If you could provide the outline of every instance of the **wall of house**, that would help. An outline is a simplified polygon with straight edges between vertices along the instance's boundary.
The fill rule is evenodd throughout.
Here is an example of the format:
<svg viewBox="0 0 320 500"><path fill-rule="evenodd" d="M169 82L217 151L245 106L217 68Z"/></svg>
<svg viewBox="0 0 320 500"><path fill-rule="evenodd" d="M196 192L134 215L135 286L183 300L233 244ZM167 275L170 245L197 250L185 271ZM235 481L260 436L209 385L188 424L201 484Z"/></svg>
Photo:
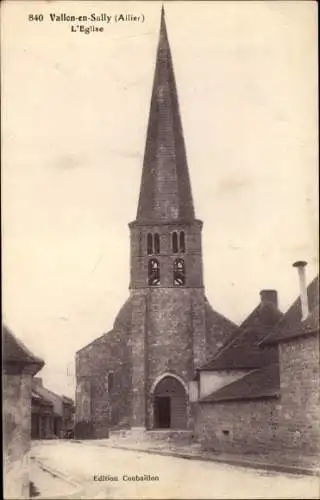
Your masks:
<svg viewBox="0 0 320 500"><path fill-rule="evenodd" d="M3 374L3 421L4 429L3 436L4 458L4 498L8 499L29 498L29 454L31 435L31 375L24 374L20 375L15 375Z"/></svg>
<svg viewBox="0 0 320 500"><path fill-rule="evenodd" d="M320 381L319 336L311 336L297 338L279 345L280 359L280 372L281 398L279 412L280 417L279 424L279 439L283 447L301 452L316 453L320 451Z"/></svg>
<svg viewBox="0 0 320 500"><path fill-rule="evenodd" d="M214 404L210 403L200 403L195 405L195 435L197 439L205 448L224 452L237 453L263 453L269 448L278 450L279 446L277 439L278 413L277 407L278 403L278 399L265 399L266 400L231 401Z"/></svg>
<svg viewBox="0 0 320 500"><path fill-rule="evenodd" d="M50 401L53 403L53 407L54 413L62 417L63 415L63 403L62 396L56 394L39 384L38 383L35 387L36 392L41 396Z"/></svg>
<svg viewBox="0 0 320 500"><path fill-rule="evenodd" d="M240 370L234 370L224 371L200 371L200 398L207 396L215 391L241 378L248 373L248 371Z"/></svg>
<svg viewBox="0 0 320 500"><path fill-rule="evenodd" d="M275 451L279 452L301 454L317 454L320 450L320 380L319 337L314 335L295 339L289 342L283 343L279 345L280 371L280 397L271 399L195 404L195 433L198 440L207 448L228 452L245 453L262 453Z"/></svg>

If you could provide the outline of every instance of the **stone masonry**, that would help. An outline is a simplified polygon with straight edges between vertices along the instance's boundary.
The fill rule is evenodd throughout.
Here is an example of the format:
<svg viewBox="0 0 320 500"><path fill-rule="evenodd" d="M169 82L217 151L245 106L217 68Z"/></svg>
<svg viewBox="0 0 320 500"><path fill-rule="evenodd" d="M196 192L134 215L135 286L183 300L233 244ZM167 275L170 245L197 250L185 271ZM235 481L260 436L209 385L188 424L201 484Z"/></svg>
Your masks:
<svg viewBox="0 0 320 500"><path fill-rule="evenodd" d="M136 219L129 224L130 232L131 264L129 298L118 314L112 330L77 352L76 359L77 392L76 415L78 429L86 429L89 436L101 437L108 434L108 428L151 429L161 427L193 429L193 418L189 398L189 383L196 369L208 359L235 329L235 325L212 309L205 296L203 281L202 246L201 238L202 222L196 219L194 209L175 80L163 9L152 94L139 200ZM112 389L107 382L110 376L113 380Z"/></svg>

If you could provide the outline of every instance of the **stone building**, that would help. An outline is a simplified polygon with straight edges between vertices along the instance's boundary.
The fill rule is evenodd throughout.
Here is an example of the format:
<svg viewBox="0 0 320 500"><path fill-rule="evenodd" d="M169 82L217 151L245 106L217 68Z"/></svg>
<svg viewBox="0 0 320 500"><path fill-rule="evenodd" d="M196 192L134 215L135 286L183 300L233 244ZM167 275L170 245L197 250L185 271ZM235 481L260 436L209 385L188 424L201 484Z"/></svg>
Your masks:
<svg viewBox="0 0 320 500"><path fill-rule="evenodd" d="M32 378L44 365L43 361L32 354L15 336L5 324L2 329L2 345L3 349L2 368L3 408L3 442L4 464L4 498L8 499L29 498L29 454L31 438L31 406Z"/></svg>
<svg viewBox="0 0 320 500"><path fill-rule="evenodd" d="M40 439L63 438L73 432L74 423L73 419L74 409L74 403L72 399L65 396L57 394L43 386L42 378L34 377L32 385L32 439Z"/></svg>
<svg viewBox="0 0 320 500"><path fill-rule="evenodd" d="M43 396L32 390L31 420L31 439L47 439L53 437L53 433L52 424L54 417L54 412L53 403L47 399Z"/></svg>
<svg viewBox="0 0 320 500"><path fill-rule="evenodd" d="M196 408L196 436L205 447L219 451L247 453L265 453L269 452L286 453L297 457L308 454L320 453L320 368L319 345L319 280L317 276L306 288L303 268L305 263L298 262L294 265L299 268L301 294L284 315L277 311L275 292L262 293L263 300L270 299L265 316L252 326L252 318L256 316L257 310L235 332L233 341L223 346L213 359L199 369L196 378L198 393ZM261 302L260 311L267 306Z"/></svg>
<svg viewBox="0 0 320 500"><path fill-rule="evenodd" d="M130 223L131 257L130 296L115 319L112 331L106 333L76 353L77 390L76 395L76 428L80 437L104 437L108 435L108 428L154 429L163 428L188 430L193 428L193 413L189 383L198 367L205 363L229 337L234 332L236 325L215 311L206 298L203 280L201 233L202 223L195 215L174 74L163 9L162 10L160 31L142 175L141 186L136 219Z"/></svg>
<svg viewBox="0 0 320 500"><path fill-rule="evenodd" d="M280 449L286 449L293 453L309 453L320 454L320 353L319 330L319 276L315 277L307 288L304 269L306 262L298 261L293 265L298 269L300 285L300 295L288 310L277 326L274 333L265 340L264 347L277 345L279 350L280 380L280 399L277 408L278 415L277 442Z"/></svg>

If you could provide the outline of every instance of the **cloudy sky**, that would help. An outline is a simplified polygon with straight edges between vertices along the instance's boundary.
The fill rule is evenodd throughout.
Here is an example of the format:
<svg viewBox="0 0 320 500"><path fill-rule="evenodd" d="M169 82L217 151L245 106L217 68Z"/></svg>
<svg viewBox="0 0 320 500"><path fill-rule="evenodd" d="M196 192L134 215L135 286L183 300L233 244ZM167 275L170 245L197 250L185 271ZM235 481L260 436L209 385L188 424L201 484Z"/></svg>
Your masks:
<svg viewBox="0 0 320 500"><path fill-rule="evenodd" d="M47 387L72 396L74 389L74 355L76 350L111 328L116 314L128 295L129 267L129 239L128 222L135 219L159 27L161 3L155 2L27 2L10 0L2 4L2 76L3 164L2 168L3 256L3 308L5 321L28 346L47 362L42 374ZM307 276L310 281L317 272L317 15L315 2L190 2L165 2L167 25L176 76L196 213L204 221L203 240L206 293L214 308L236 322L242 321L257 304L261 288L278 289L280 308L285 311L298 294L298 278L291 264L298 259L308 260ZM87 15L94 13L144 15L144 23L95 23L104 27L103 33L71 33L71 22L50 22L49 13L72 15ZM30 13L44 15L43 21L27 21Z"/></svg>

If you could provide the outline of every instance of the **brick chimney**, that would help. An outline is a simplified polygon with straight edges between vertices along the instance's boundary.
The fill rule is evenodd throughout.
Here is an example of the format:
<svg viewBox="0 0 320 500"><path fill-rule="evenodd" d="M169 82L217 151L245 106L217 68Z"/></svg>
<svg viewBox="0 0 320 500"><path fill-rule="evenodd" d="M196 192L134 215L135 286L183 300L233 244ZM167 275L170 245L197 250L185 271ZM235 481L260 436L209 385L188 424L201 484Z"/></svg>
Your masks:
<svg viewBox="0 0 320 500"><path fill-rule="evenodd" d="M302 321L306 319L308 317L309 313L308 297L307 292L306 279L305 268L307 264L307 262L303 261L295 261L297 262L293 263L293 267L296 267L298 270L299 279L300 287L300 299L301 301Z"/></svg>
<svg viewBox="0 0 320 500"><path fill-rule="evenodd" d="M35 386L41 386L42 388L43 384L43 379L40 377L34 377L33 380Z"/></svg>
<svg viewBox="0 0 320 500"><path fill-rule="evenodd" d="M261 303L272 303L277 309L278 307L278 298L277 291L275 290L261 290L260 293Z"/></svg>

